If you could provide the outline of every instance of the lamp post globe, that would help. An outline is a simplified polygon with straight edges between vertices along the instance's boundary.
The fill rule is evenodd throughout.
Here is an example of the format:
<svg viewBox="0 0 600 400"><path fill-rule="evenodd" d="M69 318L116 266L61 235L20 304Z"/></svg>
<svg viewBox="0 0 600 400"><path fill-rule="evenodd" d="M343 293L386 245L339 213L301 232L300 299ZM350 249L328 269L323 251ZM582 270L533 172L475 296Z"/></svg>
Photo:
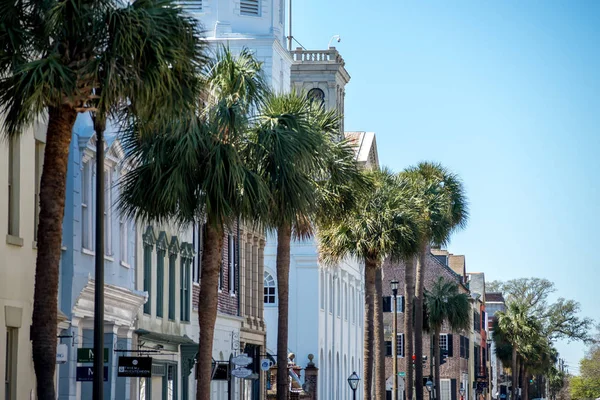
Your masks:
<svg viewBox="0 0 600 400"><path fill-rule="evenodd" d="M353 399L355 400L356 398L356 392L360 379L360 377L355 373L357 372L353 372L347 380L349 384L349 385L353 391Z"/></svg>
<svg viewBox="0 0 600 400"><path fill-rule="evenodd" d="M433 382L430 380L429 379L426 383L426 387L429 392L431 393L431 392L433 388Z"/></svg>
<svg viewBox="0 0 600 400"><path fill-rule="evenodd" d="M399 283L398 280L392 280L390 283L390 285L392 292L394 296L397 296L398 291L398 287Z"/></svg>

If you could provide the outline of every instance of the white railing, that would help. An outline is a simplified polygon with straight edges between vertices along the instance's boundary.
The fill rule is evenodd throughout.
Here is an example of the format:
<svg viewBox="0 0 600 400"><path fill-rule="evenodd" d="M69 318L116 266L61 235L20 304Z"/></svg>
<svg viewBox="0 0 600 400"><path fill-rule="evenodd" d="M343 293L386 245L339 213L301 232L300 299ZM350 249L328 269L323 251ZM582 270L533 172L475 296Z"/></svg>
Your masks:
<svg viewBox="0 0 600 400"><path fill-rule="evenodd" d="M297 48L297 49L291 52L295 62L304 62L327 63L343 63L343 60L336 49L328 50L302 50L301 48Z"/></svg>

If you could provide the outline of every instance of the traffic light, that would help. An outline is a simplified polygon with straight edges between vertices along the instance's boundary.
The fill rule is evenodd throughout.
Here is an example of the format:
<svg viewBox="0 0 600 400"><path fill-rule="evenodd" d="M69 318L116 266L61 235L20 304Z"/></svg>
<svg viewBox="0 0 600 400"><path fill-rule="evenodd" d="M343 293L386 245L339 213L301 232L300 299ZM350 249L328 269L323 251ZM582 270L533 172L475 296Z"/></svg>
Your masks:
<svg viewBox="0 0 600 400"><path fill-rule="evenodd" d="M446 363L447 362L448 350L441 348L440 349L440 363L438 364L442 365Z"/></svg>
<svg viewBox="0 0 600 400"><path fill-rule="evenodd" d="M423 367L425 367L427 362L427 356L425 355L422 356L422 361Z"/></svg>
<svg viewBox="0 0 600 400"><path fill-rule="evenodd" d="M416 359L416 355L413 354L412 357L412 361L413 367L415 367Z"/></svg>

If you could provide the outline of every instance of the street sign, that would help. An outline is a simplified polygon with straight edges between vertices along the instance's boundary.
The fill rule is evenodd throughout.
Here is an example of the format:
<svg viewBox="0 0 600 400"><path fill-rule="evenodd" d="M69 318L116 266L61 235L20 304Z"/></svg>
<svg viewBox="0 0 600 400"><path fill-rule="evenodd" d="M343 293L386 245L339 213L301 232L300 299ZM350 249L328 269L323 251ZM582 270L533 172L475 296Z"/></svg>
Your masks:
<svg viewBox="0 0 600 400"><path fill-rule="evenodd" d="M273 366L273 362L269 359L265 358L261 360L261 362L260 367L262 371L267 371Z"/></svg>
<svg viewBox="0 0 600 400"><path fill-rule="evenodd" d="M78 348L77 351L77 362L80 363L92 363L94 360L94 352L93 354L94 349L92 348ZM108 348L104 348L104 358L103 362L108 364L109 352Z"/></svg>
<svg viewBox="0 0 600 400"><path fill-rule="evenodd" d="M232 358L231 361L234 365L241 366L246 366L252 363L253 362L253 358L248 356L245 354L241 354L237 356Z"/></svg>
<svg viewBox="0 0 600 400"><path fill-rule="evenodd" d="M233 369L230 374L238 378L245 378L251 375L253 371L247 368L242 367L234 369Z"/></svg>
<svg viewBox="0 0 600 400"><path fill-rule="evenodd" d="M406 373L402 371L403 372L400 372L397 374L401 377L405 377Z"/></svg>
<svg viewBox="0 0 600 400"><path fill-rule="evenodd" d="M121 356L118 360L118 371L117 376L122 377L151 377L152 361L152 357L131 357Z"/></svg>
<svg viewBox="0 0 600 400"><path fill-rule="evenodd" d="M85 382L89 382L93 381L93 374L94 368L91 366L88 366L84 367L77 367L76 372L76 381ZM108 381L108 367L104 365L104 374L103 379L105 382Z"/></svg>

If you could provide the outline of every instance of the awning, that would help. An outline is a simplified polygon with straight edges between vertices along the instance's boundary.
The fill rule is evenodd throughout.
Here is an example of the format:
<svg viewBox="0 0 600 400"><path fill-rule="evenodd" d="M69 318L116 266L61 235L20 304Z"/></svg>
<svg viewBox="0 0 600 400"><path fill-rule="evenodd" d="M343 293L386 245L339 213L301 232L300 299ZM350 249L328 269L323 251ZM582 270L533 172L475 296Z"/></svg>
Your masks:
<svg viewBox="0 0 600 400"><path fill-rule="evenodd" d="M198 343L196 343L190 338L186 335L180 336L153 332L143 329L138 329L134 331L138 336L142 336L146 339L154 342L161 343L180 345L191 344L198 346Z"/></svg>

